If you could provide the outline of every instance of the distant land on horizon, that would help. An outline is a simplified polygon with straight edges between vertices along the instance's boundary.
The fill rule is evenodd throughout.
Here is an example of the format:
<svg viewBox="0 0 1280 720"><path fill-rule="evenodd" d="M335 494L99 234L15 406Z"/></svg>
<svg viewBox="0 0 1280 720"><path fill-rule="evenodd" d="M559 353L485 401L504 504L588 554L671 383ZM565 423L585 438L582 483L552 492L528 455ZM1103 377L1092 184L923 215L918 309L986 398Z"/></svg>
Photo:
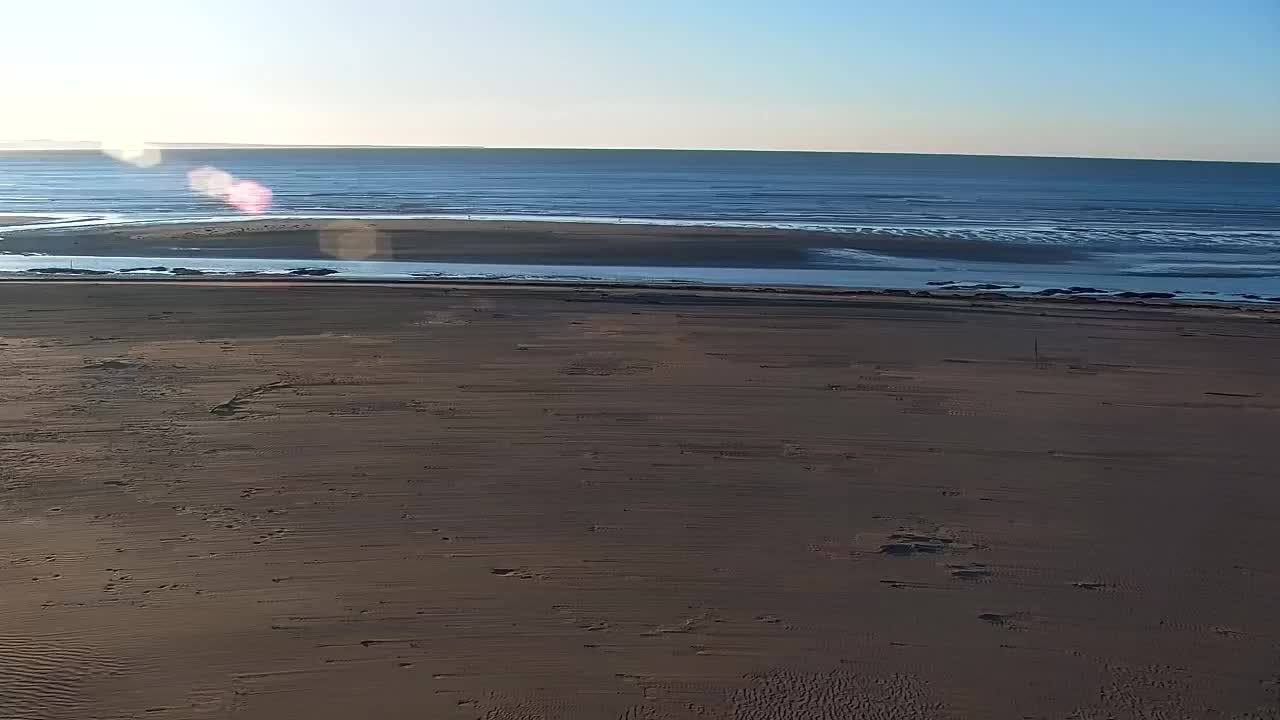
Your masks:
<svg viewBox="0 0 1280 720"><path fill-rule="evenodd" d="M485 146L463 145L413 146L366 144L339 145L321 144L224 143L205 142L147 142L143 144L156 148L176 150L183 149L302 149L313 148L317 149L332 148L403 148L416 147L436 149L484 149ZM0 150L29 150L33 151L78 150L95 151L103 148L103 143L96 141L29 140L31 141L0 142Z"/></svg>
<svg viewBox="0 0 1280 720"><path fill-rule="evenodd" d="M581 147L559 146L536 147L530 146L353 144L283 144L261 143L167 142L146 142L145 145L163 150L201 150L344 149L450 149L473 150L541 150L714 152L748 152L877 155L922 155L968 157L997 157L1055 159L1214 163L1239 164L1278 164L1277 160L1230 160L1195 158L1174 158L1095 156L1009 154L981 153L923 153L907 151L820 150L816 149L652 147ZM39 139L24 141L0 141L0 152L49 151L100 151L104 144L97 141L68 141Z"/></svg>

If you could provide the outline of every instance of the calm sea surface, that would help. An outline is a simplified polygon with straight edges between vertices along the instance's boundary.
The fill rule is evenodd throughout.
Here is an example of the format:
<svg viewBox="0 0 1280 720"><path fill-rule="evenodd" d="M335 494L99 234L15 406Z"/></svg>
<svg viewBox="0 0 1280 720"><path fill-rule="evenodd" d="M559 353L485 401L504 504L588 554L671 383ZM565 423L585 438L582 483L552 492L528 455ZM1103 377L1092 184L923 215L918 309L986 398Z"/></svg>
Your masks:
<svg viewBox="0 0 1280 720"><path fill-rule="evenodd" d="M273 198L266 214L291 216L384 215L570 218L717 224L756 224L900 234L904 236L943 235L990 242L1074 245L1102 259L1091 272L1142 278L1252 278L1251 290L1280 277L1280 164L917 155L763 152L360 148L356 149L240 149L167 151L158 165L143 170L94 152L0 152L0 214L48 213L105 216L112 221L201 219L237 215L235 210L188 189L188 172L210 166L269 188ZM840 267L839 253L814 260L823 268ZM989 277L1003 277L1005 269L992 267Z"/></svg>

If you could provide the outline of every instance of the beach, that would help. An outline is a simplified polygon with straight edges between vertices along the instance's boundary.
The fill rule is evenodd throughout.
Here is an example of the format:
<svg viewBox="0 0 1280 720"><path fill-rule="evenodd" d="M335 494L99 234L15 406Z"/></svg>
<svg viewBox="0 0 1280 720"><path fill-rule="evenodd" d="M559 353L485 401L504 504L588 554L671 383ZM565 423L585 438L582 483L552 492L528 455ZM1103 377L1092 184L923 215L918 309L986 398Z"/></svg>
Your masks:
<svg viewBox="0 0 1280 720"><path fill-rule="evenodd" d="M0 717L645 719L922 718L1276 718L1280 699L1280 621L1272 606L1280 593L1280 486L1276 486L1280 318L1273 309L697 288L252 281L43 281L0 282L2 408ZM468 254L508 262L534 241L576 260L605 251L618 263L680 256L680 237L626 228L581 227L474 229L407 221L377 227L384 246L397 257ZM195 246L246 253L321 252L319 229L304 222L184 227L190 237L138 229L94 230L94 251ZM740 230L720 248L715 231L687 229L718 262L747 253L780 264L818 242L808 234Z"/></svg>

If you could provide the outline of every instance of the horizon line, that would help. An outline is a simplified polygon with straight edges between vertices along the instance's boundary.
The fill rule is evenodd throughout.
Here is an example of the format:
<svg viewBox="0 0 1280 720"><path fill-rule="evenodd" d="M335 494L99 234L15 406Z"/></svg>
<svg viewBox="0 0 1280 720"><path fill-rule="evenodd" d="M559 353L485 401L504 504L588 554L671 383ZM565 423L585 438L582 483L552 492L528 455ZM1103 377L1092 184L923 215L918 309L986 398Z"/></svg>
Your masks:
<svg viewBox="0 0 1280 720"><path fill-rule="evenodd" d="M1106 155L1041 155L1021 153L934 152L772 148L623 146L566 146L476 145L337 144L222 143L214 142L144 142L143 144L163 150L225 150L318 149L366 149L511 150L622 151L677 152L744 152L864 155L896 155L1042 159L1225 163L1244 164L1280 164L1280 160L1250 160L1190 157L1149 157ZM103 144L96 141L50 141L32 141L0 142L0 152L76 152L99 151Z"/></svg>

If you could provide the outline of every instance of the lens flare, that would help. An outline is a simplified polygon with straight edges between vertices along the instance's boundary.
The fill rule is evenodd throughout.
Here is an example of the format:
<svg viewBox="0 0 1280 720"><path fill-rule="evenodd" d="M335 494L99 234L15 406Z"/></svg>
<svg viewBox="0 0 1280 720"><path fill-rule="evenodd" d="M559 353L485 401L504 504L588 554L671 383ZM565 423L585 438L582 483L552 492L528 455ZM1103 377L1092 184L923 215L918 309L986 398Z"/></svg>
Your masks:
<svg viewBox="0 0 1280 720"><path fill-rule="evenodd" d="M326 226L319 233L319 247L321 251L333 257L346 260L363 260L375 257L383 257L390 254L383 236L371 224L355 221L337 221Z"/></svg>
<svg viewBox="0 0 1280 720"><path fill-rule="evenodd" d="M249 214L261 214L270 207L272 194L270 189L252 180L237 179L229 173L211 166L204 166L191 170L187 175L188 186L192 191L226 203L240 211Z"/></svg>
<svg viewBox="0 0 1280 720"><path fill-rule="evenodd" d="M260 214L266 211L270 205L272 193L269 188L251 180L235 180L226 192L226 202L242 212L249 214Z"/></svg>
<svg viewBox="0 0 1280 720"><path fill-rule="evenodd" d="M189 188L193 191L210 197L222 200L226 198L229 191L236 180L231 174L210 166L205 166L190 171L187 176Z"/></svg>

